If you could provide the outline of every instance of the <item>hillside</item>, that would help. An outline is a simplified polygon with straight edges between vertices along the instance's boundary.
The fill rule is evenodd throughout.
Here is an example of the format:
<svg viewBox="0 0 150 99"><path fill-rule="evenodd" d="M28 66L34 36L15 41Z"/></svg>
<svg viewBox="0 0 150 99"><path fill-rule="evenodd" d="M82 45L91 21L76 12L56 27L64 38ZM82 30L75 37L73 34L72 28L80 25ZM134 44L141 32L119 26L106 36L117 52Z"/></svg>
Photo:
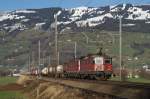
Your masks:
<svg viewBox="0 0 150 99"><path fill-rule="evenodd" d="M149 32L150 30L150 5L140 5L124 4L120 4L120 5L100 7L96 8L92 7L80 7L67 9L65 8L52 8L34 9L14 10L16 11L5 12L0 15L0 66L17 67L27 67L28 61L30 55L30 63L31 63L37 66L38 62L38 41L41 40L41 62L45 67L48 63L48 57L51 56L51 64L53 64L55 59L54 56L54 14L58 13L58 23L57 21L59 37L58 39L59 41L60 63L62 64L65 62L67 62L74 57L74 42L77 41L77 56L78 58L82 56L86 55L90 53L97 53L98 49L102 47L104 52L113 57L113 62L114 66L118 66L119 54L119 36L112 36L111 34L118 34L119 24L118 17L121 16L123 25L123 62L124 66L131 67L138 67L142 66L146 64L150 64L149 57L148 52L149 54L150 42L149 44L150 36ZM86 34L89 38L89 42L86 41Z"/></svg>
<svg viewBox="0 0 150 99"><path fill-rule="evenodd" d="M30 54L30 62L35 63L33 64L37 66L38 62L38 40L42 41L41 42L41 62L42 64L44 60L44 65L48 64L49 54L51 58L51 64L53 64L55 59L54 56L54 34L53 32L37 31L30 29L32 30L27 30L19 33L14 37L10 36L6 36L4 41L1 41L0 50L1 51L0 56L1 64L7 66L17 67L21 67L25 66L27 67L29 56ZM102 46L104 52L109 55L113 56L113 62L114 66L118 66L119 61L119 37L117 36L112 36L109 34L115 34L119 32L115 31L117 32L111 31L102 31L96 30L92 32L79 32L67 31L60 34L58 39L59 41L58 46L60 54L60 63L68 62L71 58L72 60L74 56L74 43L76 40L77 44L77 56L78 58L82 56L86 55L90 53L97 53L100 47L101 48ZM149 41L150 39L150 34L146 33L123 32L123 62L124 66L131 67L139 67L144 65L145 64L150 64L149 61L149 54L148 56L150 45ZM89 37L89 41L87 44L86 38L84 34L85 34Z"/></svg>

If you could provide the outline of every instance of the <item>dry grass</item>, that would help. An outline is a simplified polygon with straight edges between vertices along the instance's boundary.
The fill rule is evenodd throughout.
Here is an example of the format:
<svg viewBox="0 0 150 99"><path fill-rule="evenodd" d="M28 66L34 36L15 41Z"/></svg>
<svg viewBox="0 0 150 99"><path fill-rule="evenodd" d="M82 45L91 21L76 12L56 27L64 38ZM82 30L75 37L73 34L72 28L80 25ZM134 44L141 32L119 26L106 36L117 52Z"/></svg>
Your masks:
<svg viewBox="0 0 150 99"><path fill-rule="evenodd" d="M27 81L31 80L31 78L27 76L23 75L21 75L17 81L17 84L23 84Z"/></svg>
<svg viewBox="0 0 150 99"><path fill-rule="evenodd" d="M21 83L26 85L26 87L23 92L29 96L29 99L109 99L109 98L105 96L101 96L98 94L90 92L76 88L71 87L62 85L57 83L51 82L47 82L39 80L33 79L35 80L31 80L30 78L22 76L24 77L19 80L24 81L24 84L23 82ZM80 82L80 84L73 82L70 81L68 85L73 86L77 86L83 88L83 87L89 89L93 90L91 89L99 90L99 92L106 93L123 97L129 97L131 99L140 99L140 97L138 96L144 95L145 97L149 97L147 93L146 95L146 91L144 92L143 92L144 90L128 88L124 88L119 86L115 86L103 85L96 85L92 84L90 85L85 83L81 84ZM144 99L148 99L150 98L146 98ZM61 82L63 82L62 80ZM26 81L27 80L29 81Z"/></svg>
<svg viewBox="0 0 150 99"><path fill-rule="evenodd" d="M74 89L76 88L69 87L54 83L50 82L39 81L37 80L33 80L31 81L30 79L30 83L27 81L24 80L26 79L23 79L27 77L22 76L24 77L20 79L20 80L25 82L28 83L26 88L25 88L23 92L30 98L28 99L106 99L98 96L98 95L90 93L90 95L88 92L88 94L85 92L79 89ZM20 82L23 84L25 84L25 83ZM28 79L28 77L26 78Z"/></svg>

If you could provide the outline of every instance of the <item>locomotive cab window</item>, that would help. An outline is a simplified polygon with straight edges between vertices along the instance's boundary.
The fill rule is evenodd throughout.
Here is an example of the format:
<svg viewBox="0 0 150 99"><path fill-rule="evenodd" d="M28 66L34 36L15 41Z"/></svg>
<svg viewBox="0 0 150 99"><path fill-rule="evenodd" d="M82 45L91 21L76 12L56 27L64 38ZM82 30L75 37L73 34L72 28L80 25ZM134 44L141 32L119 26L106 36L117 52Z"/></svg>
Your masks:
<svg viewBox="0 0 150 99"><path fill-rule="evenodd" d="M92 63L95 64L95 60L93 60Z"/></svg>
<svg viewBox="0 0 150 99"><path fill-rule="evenodd" d="M112 59L111 58L107 58L106 60L105 58L105 64L112 64Z"/></svg>

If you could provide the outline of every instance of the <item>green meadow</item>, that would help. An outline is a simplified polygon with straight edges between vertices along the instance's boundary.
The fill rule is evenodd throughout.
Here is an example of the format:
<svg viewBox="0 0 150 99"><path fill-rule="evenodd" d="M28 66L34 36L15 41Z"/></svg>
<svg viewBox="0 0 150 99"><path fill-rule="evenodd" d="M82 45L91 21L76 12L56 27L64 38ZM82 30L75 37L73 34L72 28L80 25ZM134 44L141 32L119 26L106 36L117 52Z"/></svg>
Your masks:
<svg viewBox="0 0 150 99"><path fill-rule="evenodd" d="M0 99L29 99L20 91L22 90L16 90L18 91L14 90L7 90L7 89L3 91L0 90ZM16 77L0 77L0 88L4 86L6 86L13 83L16 83L17 79Z"/></svg>

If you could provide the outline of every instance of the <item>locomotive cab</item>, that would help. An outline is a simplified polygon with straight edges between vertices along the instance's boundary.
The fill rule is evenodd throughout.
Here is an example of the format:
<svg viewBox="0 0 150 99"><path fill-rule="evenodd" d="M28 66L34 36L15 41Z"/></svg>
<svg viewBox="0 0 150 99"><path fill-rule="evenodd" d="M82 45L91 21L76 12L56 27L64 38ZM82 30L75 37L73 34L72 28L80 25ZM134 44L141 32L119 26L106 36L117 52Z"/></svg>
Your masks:
<svg viewBox="0 0 150 99"><path fill-rule="evenodd" d="M111 71L112 69L111 65L112 67L112 58L99 57L95 57L93 62L95 65L95 70L99 71L103 71L106 70Z"/></svg>
<svg viewBox="0 0 150 99"><path fill-rule="evenodd" d="M94 60L95 67L95 71L104 71L104 66L103 65L104 61L103 57L95 57Z"/></svg>
<svg viewBox="0 0 150 99"><path fill-rule="evenodd" d="M105 56L95 56L93 62L95 66L95 71L98 73L96 75L99 77L106 78L107 78L107 79L111 77L112 71L112 58Z"/></svg>

